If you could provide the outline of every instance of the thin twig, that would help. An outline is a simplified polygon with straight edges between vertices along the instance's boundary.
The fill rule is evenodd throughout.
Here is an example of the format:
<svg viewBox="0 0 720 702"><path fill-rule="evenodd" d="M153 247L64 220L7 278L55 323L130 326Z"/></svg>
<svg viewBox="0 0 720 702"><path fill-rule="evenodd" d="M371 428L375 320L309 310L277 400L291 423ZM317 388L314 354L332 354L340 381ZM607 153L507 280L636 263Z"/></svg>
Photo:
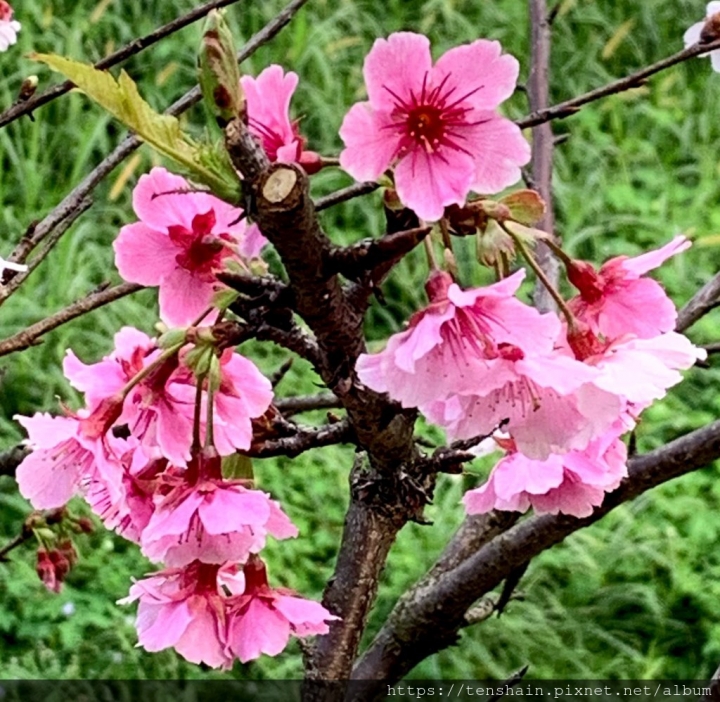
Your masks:
<svg viewBox="0 0 720 702"><path fill-rule="evenodd" d="M320 211L349 200L368 194L377 190L380 186L377 182L371 181L357 183L319 198L315 202L315 210Z"/></svg>
<svg viewBox="0 0 720 702"><path fill-rule="evenodd" d="M336 444L352 442L353 433L348 421L344 420L337 423L323 426L319 428L306 429L299 429L295 435L265 441L257 445L253 445L250 450L246 452L248 456L259 458L277 456L294 457L310 449Z"/></svg>
<svg viewBox="0 0 720 702"><path fill-rule="evenodd" d="M31 454L31 449L22 443L8 450L0 453L0 475L10 476L14 476L17 468L27 455Z"/></svg>
<svg viewBox="0 0 720 702"><path fill-rule="evenodd" d="M676 325L676 331L683 332L694 324L706 314L720 305L720 273L718 273L699 290L683 307L678 314Z"/></svg>
<svg viewBox="0 0 720 702"><path fill-rule="evenodd" d="M12 336L0 341L0 356L4 356L37 344L40 338L44 335L69 321L116 300L143 289L141 285L126 282L116 286L91 293L56 313L26 328Z"/></svg>
<svg viewBox="0 0 720 702"><path fill-rule="evenodd" d="M32 531L23 529L23 530L19 535L15 537L0 549L0 562L6 559L7 554L30 539L33 533Z"/></svg>
<svg viewBox="0 0 720 702"><path fill-rule="evenodd" d="M685 61L716 49L720 48L720 39L707 44L695 44L666 58L625 77L566 101L542 110L534 112L515 122L522 128L532 127L556 119L561 119L574 114L583 106L604 97L638 87L650 76Z"/></svg>
<svg viewBox="0 0 720 702"><path fill-rule="evenodd" d="M343 407L340 399L332 393L323 393L315 395L275 398L274 403L277 408L283 415L287 417L304 412L322 409L331 409Z"/></svg>
<svg viewBox="0 0 720 702"><path fill-rule="evenodd" d="M106 69L116 65L137 54L166 37L201 19L212 10L238 2L238 0L212 0L171 21L165 25L142 37L136 39L95 63L94 67L98 69ZM0 114L0 128L50 102L56 98L69 92L75 85L69 80L60 84L53 86L23 102L18 102Z"/></svg>

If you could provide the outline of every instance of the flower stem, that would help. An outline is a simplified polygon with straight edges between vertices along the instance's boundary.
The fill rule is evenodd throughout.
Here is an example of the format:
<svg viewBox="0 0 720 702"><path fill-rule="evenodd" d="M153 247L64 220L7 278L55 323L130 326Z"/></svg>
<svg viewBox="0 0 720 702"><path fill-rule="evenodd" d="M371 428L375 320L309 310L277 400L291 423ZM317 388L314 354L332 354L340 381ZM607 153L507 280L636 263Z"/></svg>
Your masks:
<svg viewBox="0 0 720 702"><path fill-rule="evenodd" d="M431 235L429 235L423 238L423 243L427 257L429 268L433 271L439 270L439 267L436 256L433 246ZM421 226L425 226L425 224L422 220L420 223Z"/></svg>
<svg viewBox="0 0 720 702"><path fill-rule="evenodd" d="M122 389L119 393L124 399L131 390L153 373L165 363L176 355L185 343L184 341L167 349L160 356L130 379L126 385Z"/></svg>
<svg viewBox="0 0 720 702"><path fill-rule="evenodd" d="M544 272L520 238L507 228L502 222L497 222L500 226L513 240L517 248L535 273L537 277L546 288L566 319L570 330L576 330L576 322L575 318L557 289L552 284Z"/></svg>

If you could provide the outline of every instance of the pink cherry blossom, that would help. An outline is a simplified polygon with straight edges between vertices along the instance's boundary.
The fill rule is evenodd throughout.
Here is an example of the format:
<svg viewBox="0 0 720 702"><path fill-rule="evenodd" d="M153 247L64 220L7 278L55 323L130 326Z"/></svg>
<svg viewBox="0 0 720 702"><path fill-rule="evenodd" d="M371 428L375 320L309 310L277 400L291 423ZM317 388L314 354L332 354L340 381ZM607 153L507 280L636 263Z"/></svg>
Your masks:
<svg viewBox="0 0 720 702"><path fill-rule="evenodd" d="M153 652L172 647L187 660L194 663L204 663L213 668L231 668L233 658L225 652L226 642L226 615L227 597L222 586L229 584L223 578L223 571L219 566L195 562L182 569L167 569L137 582L131 587L129 596L117 602L122 605L139 601L136 623L139 644L148 651Z"/></svg>
<svg viewBox="0 0 720 702"><path fill-rule="evenodd" d="M227 650L244 663L257 658L264 653L271 656L279 654L286 646L291 634L300 637L326 634L329 630L327 622L338 619L329 612L319 603L302 598L287 590L269 588L265 565L258 557L252 557L244 567L245 587L243 594L233 597L229 613Z"/></svg>
<svg viewBox="0 0 720 702"><path fill-rule="evenodd" d="M12 7L4 0L0 0L0 51L4 51L17 42L17 34L21 28L21 24L12 19L13 13Z"/></svg>
<svg viewBox="0 0 720 702"><path fill-rule="evenodd" d="M463 499L468 515L484 513L493 509L524 512L532 506L537 514L561 513L579 517L589 516L594 508L602 504L605 494L617 488L627 473L626 463L627 457L626 447L617 436L617 426L603 436L593 441L582 451L571 451L562 455L551 455L544 460L533 460L514 450L498 462L486 483L479 488L467 492Z"/></svg>
<svg viewBox="0 0 720 702"><path fill-rule="evenodd" d="M707 4L705 19L692 25L685 33L683 39L686 48L695 44L701 40L702 31L708 21L715 15L720 14L720 1L712 1ZM710 56L712 67L715 72L720 72L720 50L713 50L700 56Z"/></svg>
<svg viewBox="0 0 720 702"><path fill-rule="evenodd" d="M362 383L379 392L386 392L405 407L417 406L429 420L447 429L450 438L465 438L488 433L505 420L509 420L507 430L526 454L535 458L546 458L550 453L582 448L614 422L623 407L619 398L590 384L599 372L556 350L563 329L555 314L542 314L513 297L525 272L519 271L505 280L485 288L463 291L444 273L433 274L427 286L431 304L412 319L408 330L391 337L384 352L373 355L360 355L356 371Z"/></svg>
<svg viewBox="0 0 720 702"><path fill-rule="evenodd" d="M193 561L221 564L227 561L245 561L250 553L256 553L263 548L268 534L280 539L297 536L297 531L278 504L264 492L248 489L238 482L222 480L219 455L206 460L202 455L193 459L185 472L179 475L175 486L166 496L157 498L155 510L142 534L142 552L153 561L162 561L172 567L184 566Z"/></svg>
<svg viewBox="0 0 720 702"><path fill-rule="evenodd" d="M401 32L376 41L363 66L369 101L353 105L344 120L339 133L346 147L340 156L341 166L357 180L376 180L389 166L394 166L395 186L399 199L425 221L440 220L447 205L463 205L469 192L496 193L520 179L520 167L530 160L530 148L516 124L497 115L496 108L514 92L519 69L518 61L510 55L502 55L499 42L482 40L448 50L433 66L428 38L419 34Z"/></svg>
<svg viewBox="0 0 720 702"><path fill-rule="evenodd" d="M114 408L107 404L101 406L94 412L85 417L54 417L44 413L38 413L32 417L15 416L16 420L27 430L29 436L28 443L33 450L17 468L16 476L20 492L37 509L47 509L61 507L85 487L90 480L101 480L116 499L121 495L123 468L118 457L122 454L125 442L106 433L119 413L119 405Z"/></svg>
<svg viewBox="0 0 720 702"><path fill-rule="evenodd" d="M242 76L240 82L246 98L250 131L259 138L270 160L285 163L298 162L310 173L317 172L321 160L316 153L304 150L305 140L298 132L297 123L290 120L289 115L290 102L298 83L298 75L293 72L284 73L281 66L274 64L264 69L257 77Z"/></svg>
<svg viewBox="0 0 720 702"><path fill-rule="evenodd" d="M258 256L264 239L241 219L242 211L207 193L194 191L186 180L161 168L153 168L151 172L141 177L133 193L133 207L140 221L123 227L114 243L116 264L124 280L150 286L158 286L161 317L168 325L187 326L197 319L210 305L215 291L222 287L214 275L224 268L226 260L234 260L242 265L244 260Z"/></svg>
<svg viewBox="0 0 720 702"><path fill-rule="evenodd" d="M677 316L675 306L658 282L641 276L659 266L667 259L689 248L691 244L684 236L678 236L662 248L631 258L624 256L614 258L605 263L597 273L589 262L576 261L568 267L568 279L580 290L580 295L569 302L570 309L579 319L587 323L593 331L613 340L628 333L643 338L649 338L674 329Z"/></svg>

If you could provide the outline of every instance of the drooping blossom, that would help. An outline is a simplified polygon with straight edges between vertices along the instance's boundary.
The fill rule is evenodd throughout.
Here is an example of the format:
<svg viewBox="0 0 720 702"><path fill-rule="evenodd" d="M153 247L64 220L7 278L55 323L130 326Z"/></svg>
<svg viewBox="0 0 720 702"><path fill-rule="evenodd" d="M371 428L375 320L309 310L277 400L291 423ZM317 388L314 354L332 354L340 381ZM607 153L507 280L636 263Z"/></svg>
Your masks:
<svg viewBox="0 0 720 702"><path fill-rule="evenodd" d="M678 236L662 248L634 257L621 256L609 260L596 272L591 264L581 261L575 261L568 266L568 279L578 288L580 295L569 302L569 308L578 318L588 324L593 332L601 334L609 339L615 339L626 334L634 334L641 338L650 338L674 329L677 317L676 307L659 283L643 276L649 271L660 266L667 259L689 248L691 244L684 236Z"/></svg>
<svg viewBox="0 0 720 702"><path fill-rule="evenodd" d="M289 113L290 102L298 83L298 75L291 71L284 73L282 66L274 64L264 69L257 77L243 75L240 82L246 98L249 130L259 138L267 155L270 160L285 163L295 162L302 165L308 173L315 173L320 165L320 157L314 152L304 150L305 140L298 131L298 123L290 120Z"/></svg>
<svg viewBox="0 0 720 702"><path fill-rule="evenodd" d="M153 652L172 647L187 660L194 663L204 663L213 668L230 668L233 658L226 653L226 608L228 599L225 588L242 592L242 581L238 584L233 569L224 569L217 565L195 562L183 568L167 569L137 582L132 586L128 597L120 600L119 605L139 601L136 623L139 644L148 651Z"/></svg>
<svg viewBox="0 0 720 702"><path fill-rule="evenodd" d="M229 613L227 650L244 663L257 658L262 654L274 656L284 650L291 634L300 637L325 634L329 632L328 622L338 619L319 603L299 597L291 591L279 588L275 589L269 587L265 565L258 557L252 557L244 567L245 585L244 592L231 598L232 602Z"/></svg>
<svg viewBox="0 0 720 702"><path fill-rule="evenodd" d="M683 39L684 39L685 49L704 39L703 34L703 30L711 19L717 18L718 23L720 23L720 1L715 0L707 3L705 19L692 25L685 33ZM700 56L710 56L712 67L715 72L720 72L720 50L716 49ZM715 35L712 39L719 38ZM718 28L715 27L716 33Z"/></svg>
<svg viewBox="0 0 720 702"><path fill-rule="evenodd" d="M495 193L516 182L521 176L520 167L530 160L530 148L516 124L496 114L497 107L514 92L519 69L518 61L510 55L502 55L499 42L482 40L448 50L433 66L429 40L420 34L401 32L376 41L365 60L364 74L369 101L355 104L345 117L339 133L346 147L340 156L341 166L357 180L375 180L389 167L394 166L395 187L400 200L423 220L434 221L441 218L445 206L464 203L469 192Z"/></svg>
<svg viewBox="0 0 720 702"><path fill-rule="evenodd" d="M250 554L259 552L264 546L268 534L280 539L295 537L298 532L278 504L262 491L248 489L238 481L222 480L220 459L217 455L207 458L201 454L193 459L186 470L178 474L171 489L166 495L157 497L155 510L142 534L141 544L144 555L156 562L161 561L171 567L181 567L195 560L206 563L244 562Z"/></svg>
<svg viewBox="0 0 720 702"><path fill-rule="evenodd" d="M114 243L115 261L121 276L128 281L150 286L159 286L160 317L170 326L187 326L197 319L210 305L215 291L222 287L214 275L224 268L227 261L232 260L242 265L245 260L257 257L265 240L254 225L249 228L242 218L242 211L207 193L193 191L191 186L184 178L170 173L163 168L155 168L141 177L133 193L133 207L140 221L123 227Z"/></svg>
<svg viewBox="0 0 720 702"><path fill-rule="evenodd" d="M13 14L13 10L9 3L4 0L0 0L0 51L4 51L17 42L17 34L21 28L21 24L17 21L12 19Z"/></svg>
<svg viewBox="0 0 720 702"><path fill-rule="evenodd" d="M479 488L468 491L462 499L469 515L485 513L494 510L526 512L531 506L537 514L561 513L578 517L588 517L596 506L601 505L606 493L615 490L627 473L627 453L625 445L617 436L617 431L614 427L603 436L593 441L582 451L571 451L561 455L550 455L546 460L535 460L518 453L510 441L510 452L498 462L484 485Z"/></svg>
<svg viewBox="0 0 720 702"><path fill-rule="evenodd" d="M406 407L418 407L429 420L446 428L450 438L466 438L489 433L504 420L509 420L506 428L523 452L534 458L546 458L551 453L582 447L613 424L623 405L617 397L590 384L599 372L555 349L562 331L559 320L555 314L542 314L513 297L525 274L521 270L502 281L488 287L463 291L444 273L433 274L427 286L431 304L411 320L409 329L391 337L384 352L373 355L361 355L357 363L358 376L363 383L374 390L387 393Z"/></svg>
<svg viewBox="0 0 720 702"><path fill-rule="evenodd" d="M122 492L121 482L124 470L119 458L124 448L124 441L107 433L120 409L119 405L113 407L107 403L86 416L54 417L45 413L37 413L32 417L16 416L15 418L28 432L28 443L32 451L17 468L16 476L20 493L37 509L49 509L62 506L84 489L91 480L101 480L116 500Z"/></svg>

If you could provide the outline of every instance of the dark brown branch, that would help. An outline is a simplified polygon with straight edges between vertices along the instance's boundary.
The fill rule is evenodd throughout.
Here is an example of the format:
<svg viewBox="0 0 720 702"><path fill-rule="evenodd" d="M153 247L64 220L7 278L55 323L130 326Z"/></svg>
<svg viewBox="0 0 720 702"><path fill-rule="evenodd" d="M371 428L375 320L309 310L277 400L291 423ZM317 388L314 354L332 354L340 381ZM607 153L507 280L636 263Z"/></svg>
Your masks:
<svg viewBox="0 0 720 702"><path fill-rule="evenodd" d="M619 93L642 85L648 77L680 63L710 51L720 48L720 39L708 44L696 44L625 77L566 101L542 110L534 112L516 122L521 128L532 127L556 119L561 119L572 115L578 112L582 106L610 95Z"/></svg>
<svg viewBox="0 0 720 702"><path fill-rule="evenodd" d="M268 440L252 446L250 450L246 452L247 455L256 458L262 458L278 456L294 457L310 449L336 444L348 443L353 440L353 432L347 420L325 426L315 429L299 428L297 432L291 436Z"/></svg>
<svg viewBox="0 0 720 702"><path fill-rule="evenodd" d="M315 211L321 211L341 203L373 192L381 186L377 183L368 181L366 182L357 183L319 198L315 202Z"/></svg>
<svg viewBox="0 0 720 702"><path fill-rule="evenodd" d="M31 454L31 449L24 445L20 444L4 452L0 453L0 475L10 476L14 476L17 468L27 455Z"/></svg>
<svg viewBox="0 0 720 702"><path fill-rule="evenodd" d="M551 31L546 0L529 0L530 25L531 29L531 66L527 88L530 108L534 113L547 109L550 103L549 96L549 81L551 42ZM555 231L552 192L552 180L554 137L550 122L536 125L532 131L532 154L530 167L535 188L546 203L546 209L543 218L537 223L537 227L554 237ZM536 247L536 257L538 264L550 282L557 288L559 280L559 263L547 245L539 241ZM536 307L543 312L552 310L557 312L557 306L543 283L537 279L533 299Z"/></svg>
<svg viewBox="0 0 720 702"><path fill-rule="evenodd" d="M0 562L5 561L7 556L11 551L20 546L30 539L34 533L30 530L23 528L20 534L15 537L1 548L0 549Z"/></svg>
<svg viewBox="0 0 720 702"><path fill-rule="evenodd" d="M708 344L701 346L707 351L708 355L720 353L720 343L716 342L714 343Z"/></svg>
<svg viewBox="0 0 720 702"><path fill-rule="evenodd" d="M679 438L656 450L629 461L629 476L589 517L580 519L563 515L548 515L526 519L486 544L452 570L444 572L436 578L424 579L421 587L415 587L402 597L368 650L353 671L353 677L380 680L385 684L399 679L426 657L456 642L460 630L465 624L465 614L475 601L500 584L515 569L576 531L597 521L619 505L665 482L707 465L720 456L720 422L716 422Z"/></svg>
<svg viewBox="0 0 720 702"><path fill-rule="evenodd" d="M64 233L84 210L83 205L92 191L115 167L136 150L142 143L138 137L132 135L125 138L121 144L112 152L41 221L27 231L8 260L22 263L35 246L62 225ZM239 50L237 58L241 63L276 35L309 0L293 0L259 31ZM186 111L201 99L200 87L196 86L167 108L166 113L176 116ZM9 284L0 289L0 305L16 291L28 274L24 273L15 276Z"/></svg>
<svg viewBox="0 0 720 702"><path fill-rule="evenodd" d="M683 307L679 312L676 324L676 331L683 332L694 324L706 314L720 305L720 273L718 273L699 290Z"/></svg>
<svg viewBox="0 0 720 702"><path fill-rule="evenodd" d="M378 239L367 239L347 247L332 247L327 251L326 265L328 274L338 273L351 280L358 280L364 277L365 273L382 267L384 272L417 246L431 232L431 227L425 226L385 235Z"/></svg>
<svg viewBox="0 0 720 702"><path fill-rule="evenodd" d="M292 293L289 288L278 279L271 276L254 276L246 273L222 272L217 275L217 279L233 289L250 298L258 305L273 305L291 308L293 304Z"/></svg>
<svg viewBox="0 0 720 702"><path fill-rule="evenodd" d="M146 36L138 38L100 60L93 65L99 69L106 69L116 65L137 54L166 37L201 19L213 9L221 8L234 3L239 0L213 0L196 8L184 15L155 30ZM56 98L70 91L75 85L70 81L65 81L31 97L30 99L16 103L0 114L0 128L50 102Z"/></svg>
<svg viewBox="0 0 720 702"><path fill-rule="evenodd" d="M0 341L0 357L29 347L38 343L42 336L69 321L116 300L143 289L143 286L132 283L123 283L112 288L102 289L92 293L54 314L26 328L11 337Z"/></svg>
<svg viewBox="0 0 720 702"><path fill-rule="evenodd" d="M340 400L333 393L322 393L315 395L276 398L273 403L281 413L287 417L303 412L324 409L330 409L342 407Z"/></svg>

